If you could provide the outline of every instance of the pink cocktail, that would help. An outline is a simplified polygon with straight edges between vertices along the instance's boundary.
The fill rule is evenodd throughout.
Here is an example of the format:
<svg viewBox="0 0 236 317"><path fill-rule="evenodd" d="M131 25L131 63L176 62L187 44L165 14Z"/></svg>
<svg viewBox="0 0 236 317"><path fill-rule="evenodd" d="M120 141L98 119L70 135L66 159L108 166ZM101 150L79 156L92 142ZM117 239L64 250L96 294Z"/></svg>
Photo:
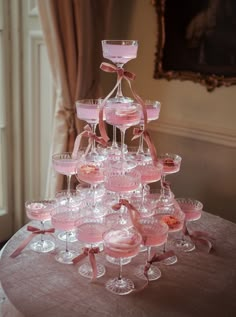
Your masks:
<svg viewBox="0 0 236 317"><path fill-rule="evenodd" d="M141 242L141 238L140 234L136 231L132 229L123 229L119 230L112 230L106 233L103 238L104 244L104 249L105 253L111 257L116 258L124 258L133 257L137 255L138 254Z"/></svg>
<svg viewBox="0 0 236 317"><path fill-rule="evenodd" d="M141 182L142 184L146 184L156 182L160 180L161 178L162 173L163 165L159 163L155 165L151 162L145 163L144 161L144 164L141 164L137 165L136 169L141 175Z"/></svg>
<svg viewBox="0 0 236 317"><path fill-rule="evenodd" d="M97 124L99 120L99 113L100 107L102 103L102 99L82 99L84 100L80 100L76 101L76 106L77 116L78 118L87 122L90 124Z"/></svg>
<svg viewBox="0 0 236 317"><path fill-rule="evenodd" d="M169 228L168 227L164 222L159 221L152 217L147 217L149 218L143 218L139 220L141 227L140 233L141 233L143 241L142 244L146 246L160 246L164 244L167 240Z"/></svg>
<svg viewBox="0 0 236 317"><path fill-rule="evenodd" d="M77 228L77 236L78 240L86 244L92 245L101 243L103 239L103 234L107 229L107 228L104 223L99 222L99 219L95 219L93 220L95 221L91 220L85 223L80 224Z"/></svg>
<svg viewBox="0 0 236 317"><path fill-rule="evenodd" d="M114 64L123 65L129 61L136 58L137 56L138 42L134 40L104 40L103 39L102 44L103 57L112 61Z"/></svg>
<svg viewBox="0 0 236 317"><path fill-rule="evenodd" d="M161 161L163 165L163 172L165 175L170 174L177 173L180 169L182 159L179 155L168 153L165 154L161 155L160 154L159 158Z"/></svg>
<svg viewBox="0 0 236 317"><path fill-rule="evenodd" d="M76 170L77 172L77 177L82 181L86 183L93 184L98 184L103 182L104 180L104 170L101 166L91 163L85 164L87 163L83 164L79 164L79 165Z"/></svg>
<svg viewBox="0 0 236 317"><path fill-rule="evenodd" d="M160 108L161 106L159 101L154 101L148 100L146 101L145 102L146 109L147 115L147 120L148 122L156 120L159 118L160 110ZM144 117L143 119L143 114L142 112L141 119L140 123L143 124L144 122L143 123Z"/></svg>
<svg viewBox="0 0 236 317"><path fill-rule="evenodd" d="M68 209L68 207L64 206L60 206L53 212L52 213L51 220L52 224L55 228L59 230L70 231L75 229L76 228L76 224L81 216L81 214L79 210Z"/></svg>
<svg viewBox="0 0 236 317"><path fill-rule="evenodd" d="M140 105L129 103L122 103L117 106L117 103L113 104L114 103L109 102L105 108L106 121L107 123L115 126L122 130L126 129L132 126L139 124L139 123L141 119L141 109Z"/></svg>
<svg viewBox="0 0 236 317"><path fill-rule="evenodd" d="M63 153L59 154L54 154L52 158L53 166L56 172L57 172L64 175L71 175L75 174L76 167L78 162L78 158L72 158L71 153Z"/></svg>
<svg viewBox="0 0 236 317"><path fill-rule="evenodd" d="M185 216L185 221L195 221L199 219L200 219L202 211L203 205L201 202L194 199L188 198L177 198L176 200L180 207L183 212L184 212Z"/></svg>
<svg viewBox="0 0 236 317"><path fill-rule="evenodd" d="M26 213L29 219L41 221L46 221L51 219L51 215L52 211L56 208L56 200L41 200L39 201L27 201L25 204L26 209Z"/></svg>
<svg viewBox="0 0 236 317"><path fill-rule="evenodd" d="M105 174L104 185L107 190L120 193L129 192L136 190L139 186L141 182L141 176L139 172L135 170L131 170L123 172L118 170L114 169L109 169L104 172Z"/></svg>

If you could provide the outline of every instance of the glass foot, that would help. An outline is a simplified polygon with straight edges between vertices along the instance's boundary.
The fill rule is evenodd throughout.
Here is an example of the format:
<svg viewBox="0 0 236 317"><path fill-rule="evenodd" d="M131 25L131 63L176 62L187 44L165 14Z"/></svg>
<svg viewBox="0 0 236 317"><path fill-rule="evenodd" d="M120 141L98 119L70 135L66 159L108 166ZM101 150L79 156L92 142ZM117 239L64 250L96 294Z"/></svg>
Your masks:
<svg viewBox="0 0 236 317"><path fill-rule="evenodd" d="M154 266L151 266L148 271L148 277L149 281L151 281L159 279L161 276L161 272L158 267ZM144 275L144 271L145 265L141 265L137 267L134 272L135 276L136 276L141 279L146 280L146 276Z"/></svg>
<svg viewBox="0 0 236 317"><path fill-rule="evenodd" d="M145 245L141 245L140 248L139 252L143 252L147 251L147 247Z"/></svg>
<svg viewBox="0 0 236 317"><path fill-rule="evenodd" d="M110 263L114 264L115 265L120 265L120 259L118 258L114 258L110 256L106 255L106 260ZM131 262L131 259L129 258L122 258L121 260L121 264L124 265L125 265Z"/></svg>
<svg viewBox="0 0 236 317"><path fill-rule="evenodd" d="M172 256L161 261L163 262L160 263L163 263L165 265L171 265L175 264L178 260L177 256L175 255L173 256Z"/></svg>
<svg viewBox="0 0 236 317"><path fill-rule="evenodd" d="M57 237L58 237L58 239L62 241L66 241L66 239L67 238L68 240L67 241L70 242L75 242L79 240L76 237L76 233L74 232L70 232L67 236L66 232L62 232L60 233L59 233Z"/></svg>
<svg viewBox="0 0 236 317"><path fill-rule="evenodd" d="M93 271L91 266L90 263L85 263L79 267L78 271L80 275L86 278L90 278L90 280L93 276ZM97 263L96 265L97 269L97 278L98 278L104 275L106 270L105 271L105 267L101 264Z"/></svg>
<svg viewBox="0 0 236 317"><path fill-rule="evenodd" d="M58 263L67 264L73 264L72 259L76 256L76 252L72 250L68 250L70 251L60 251L55 257L56 261L60 262Z"/></svg>
<svg viewBox="0 0 236 317"><path fill-rule="evenodd" d="M185 252L190 252L194 250L195 248L195 244L190 240L181 239L177 239L173 241L173 243L176 248Z"/></svg>
<svg viewBox="0 0 236 317"><path fill-rule="evenodd" d="M55 243L53 241L47 240L40 241L42 240L38 241L37 241L30 244L30 248L34 251L36 252L45 253L50 252L55 249Z"/></svg>
<svg viewBox="0 0 236 317"><path fill-rule="evenodd" d="M125 278L124 277L120 279L116 277L117 278L109 279L107 282L105 286L107 290L113 293L114 294L121 295L125 295L131 293L134 289L134 284L132 281L132 280Z"/></svg>

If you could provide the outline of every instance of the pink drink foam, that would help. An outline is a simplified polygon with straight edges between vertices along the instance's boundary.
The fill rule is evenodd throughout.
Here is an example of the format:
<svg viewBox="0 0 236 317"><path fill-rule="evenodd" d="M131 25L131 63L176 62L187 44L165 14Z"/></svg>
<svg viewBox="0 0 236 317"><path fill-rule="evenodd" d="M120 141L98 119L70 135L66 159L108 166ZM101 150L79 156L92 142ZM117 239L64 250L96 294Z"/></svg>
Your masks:
<svg viewBox="0 0 236 317"><path fill-rule="evenodd" d="M106 120L108 124L114 125L121 128L124 127L130 127L139 124L141 118L141 114L140 110L133 107L132 106L128 107L121 107L123 106L115 107L109 104L109 106L105 108L106 116Z"/></svg>
<svg viewBox="0 0 236 317"><path fill-rule="evenodd" d="M133 257L137 255L138 254L141 241L141 237L137 234L131 235L124 230L116 230L109 232L105 235L104 240L104 250L106 254L112 257L117 258Z"/></svg>

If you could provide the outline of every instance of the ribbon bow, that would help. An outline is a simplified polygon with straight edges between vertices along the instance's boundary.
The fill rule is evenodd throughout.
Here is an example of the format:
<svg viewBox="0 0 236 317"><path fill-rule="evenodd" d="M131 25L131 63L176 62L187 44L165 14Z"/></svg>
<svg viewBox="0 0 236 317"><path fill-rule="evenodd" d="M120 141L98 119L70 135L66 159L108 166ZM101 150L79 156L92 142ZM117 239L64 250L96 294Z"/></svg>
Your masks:
<svg viewBox="0 0 236 317"><path fill-rule="evenodd" d="M126 80L130 88L132 94L135 100L142 106L144 122L144 129L146 129L147 119L147 115L146 106L144 102L140 96L132 89L131 81L135 79L136 75L133 73L126 71L122 68L120 68L112 64L103 62L100 66L100 68L104 71L114 73L116 72L118 76L116 85L114 87L111 91L105 98L102 103L100 107L99 116L99 128L101 135L104 139L106 142L110 139L107 135L103 119L103 113L104 107L108 99L114 92L117 89L121 82L123 78Z"/></svg>
<svg viewBox="0 0 236 317"><path fill-rule="evenodd" d="M184 224L183 229L183 233L196 243L200 242L199 243L206 246L207 248L207 252L210 253L213 249L213 244L214 238L210 237L208 233L200 231L194 231L190 234L186 226L186 224Z"/></svg>
<svg viewBox="0 0 236 317"><path fill-rule="evenodd" d="M143 137L147 144L150 151L150 152L152 159L154 165L157 165L156 164L158 160L156 149L154 145L150 135L148 131L144 129L136 128L135 129L134 127L133 132L134 137L133 135L132 141L142 136L143 134Z"/></svg>
<svg viewBox="0 0 236 317"><path fill-rule="evenodd" d="M45 234L49 233L50 234L55 232L55 230L54 228L44 229L40 229L36 227L31 226L27 226L27 231L30 231L31 233L19 246L10 256L12 258L14 258L18 256L21 252L35 236L35 235L40 234Z"/></svg>
<svg viewBox="0 0 236 317"><path fill-rule="evenodd" d="M96 279L97 275L97 267L96 263L95 254L98 254L100 251L98 247L86 248L88 247L84 248L83 249L83 253L76 257L72 260L73 264L76 264L86 257L87 257L88 255L89 259L92 269L93 273L92 278L93 280Z"/></svg>
<svg viewBox="0 0 236 317"><path fill-rule="evenodd" d="M85 151L85 155L88 153L92 145L93 141L94 141L100 144L105 147L106 145L107 147L107 142L101 137L97 136L96 133L94 133L89 125L87 125L84 127L84 131L83 131L78 135L77 136L74 143L74 146L72 154L72 158L76 158L80 145L82 137L86 137L89 138L89 143Z"/></svg>

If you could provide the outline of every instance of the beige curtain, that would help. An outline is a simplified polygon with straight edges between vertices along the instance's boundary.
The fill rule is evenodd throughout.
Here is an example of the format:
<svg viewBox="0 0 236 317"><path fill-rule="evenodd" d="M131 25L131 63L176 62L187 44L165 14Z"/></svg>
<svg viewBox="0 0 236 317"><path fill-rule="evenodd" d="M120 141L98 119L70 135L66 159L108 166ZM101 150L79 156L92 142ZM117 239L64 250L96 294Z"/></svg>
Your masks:
<svg viewBox="0 0 236 317"><path fill-rule="evenodd" d="M63 185L63 177L55 173L52 167L51 158L52 154L72 150L76 134L81 131L84 124L78 120L76 116L75 103L76 99L89 98L96 98L100 96L102 92L99 83L100 70L99 66L102 60L101 40L105 38L107 30L109 26L110 16L113 4L113 0L38 0L38 5L39 13L53 78L55 90L55 102L52 106L54 109L54 116L52 142L49 160L49 165L46 195L48 197L53 197L58 190L62 189Z"/></svg>

